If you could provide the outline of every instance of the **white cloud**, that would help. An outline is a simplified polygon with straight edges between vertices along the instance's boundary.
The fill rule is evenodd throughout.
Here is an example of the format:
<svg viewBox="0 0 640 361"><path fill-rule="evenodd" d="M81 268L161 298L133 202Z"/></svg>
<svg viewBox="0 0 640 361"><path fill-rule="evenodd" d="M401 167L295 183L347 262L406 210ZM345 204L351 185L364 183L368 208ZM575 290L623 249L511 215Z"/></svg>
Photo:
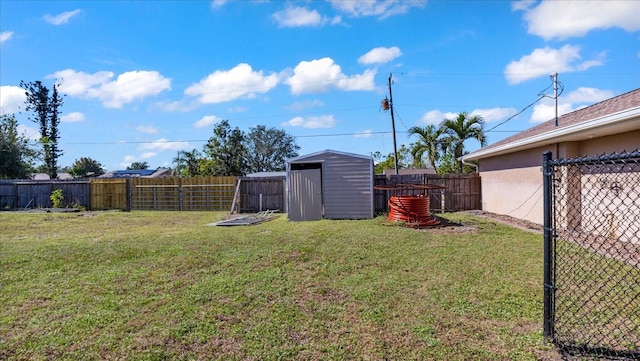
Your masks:
<svg viewBox="0 0 640 361"><path fill-rule="evenodd" d="M124 158L123 162L120 163L120 167L125 168L129 166L134 162L143 161L143 160L152 158L156 156L158 152L146 152L138 156L130 155L126 155Z"/></svg>
<svg viewBox="0 0 640 361"><path fill-rule="evenodd" d="M523 10L528 10L538 1L536 0L516 0L511 3L512 11Z"/></svg>
<svg viewBox="0 0 640 361"><path fill-rule="evenodd" d="M7 114L14 113L18 112L21 106L23 106L26 100L25 90L17 86L0 86L0 114Z"/></svg>
<svg viewBox="0 0 640 361"><path fill-rule="evenodd" d="M232 106L227 108L227 112L232 113L241 113L247 111L247 109L246 107L238 106Z"/></svg>
<svg viewBox="0 0 640 361"><path fill-rule="evenodd" d="M372 132L371 128L360 132L356 132L354 135L355 138L369 138L372 136Z"/></svg>
<svg viewBox="0 0 640 361"><path fill-rule="evenodd" d="M458 115L457 113L449 112L444 113L439 110L433 110L425 113L420 119L420 123L427 125L431 124L435 125L439 125L444 119L454 119Z"/></svg>
<svg viewBox="0 0 640 361"><path fill-rule="evenodd" d="M196 96L200 102L206 104L228 102L240 98L255 98L256 93L265 93L269 91L278 84L278 74L273 74L265 76L262 71L253 71L250 65L242 63L227 71L219 70L210 74L199 82L188 87L185 91L185 95Z"/></svg>
<svg viewBox="0 0 640 361"><path fill-rule="evenodd" d="M576 90L571 92L565 96L560 96L558 100L558 116L571 112L592 104L611 98L616 95L613 91L585 87L581 87ZM549 98L545 98L539 103L534 106L530 121L533 123L538 123L547 121L555 118L555 101Z"/></svg>
<svg viewBox="0 0 640 361"><path fill-rule="evenodd" d="M603 90L595 88L585 87L580 87L566 95L566 99L573 103L594 103L602 101L611 98L615 96L614 92L610 90Z"/></svg>
<svg viewBox="0 0 640 361"><path fill-rule="evenodd" d="M66 69L47 76L47 78L54 78L59 80L59 91L70 96L81 97L100 100L105 107L110 108L120 108L125 104L151 96L157 95L163 91L171 89L171 80L162 76L158 71L133 71L122 73L115 80L111 80L115 74L107 71L103 71L92 74L77 71L70 69Z"/></svg>
<svg viewBox="0 0 640 361"><path fill-rule="evenodd" d="M150 142L142 144L138 149L144 150L167 151L175 151L187 149L191 147L189 142L183 141L169 141L164 138L160 138L160 139Z"/></svg>
<svg viewBox="0 0 640 361"><path fill-rule="evenodd" d="M47 78L56 79L59 84L58 90L63 93L73 97L85 96L90 88L99 86L113 79L114 73L107 71L102 71L90 74L69 69L65 69L54 73L47 76Z"/></svg>
<svg viewBox="0 0 640 361"><path fill-rule="evenodd" d="M213 115L208 115L203 117L194 123L194 127L197 128L201 128L209 126L214 124L217 123L223 119Z"/></svg>
<svg viewBox="0 0 640 361"><path fill-rule="evenodd" d="M501 120L505 119L514 114L518 111L514 108L505 108L495 107L497 108L477 109L473 110L469 115L472 116L480 116L487 122L492 122Z"/></svg>
<svg viewBox="0 0 640 361"><path fill-rule="evenodd" d="M559 49L555 49L547 47L535 49L531 54L523 56L519 60L510 62L505 68L504 73L508 83L512 85L542 76L547 76L554 73L582 71L594 66L598 66L603 64L603 59L594 59L581 62L580 50L579 46L566 45ZM604 58L604 54L600 54L600 58Z"/></svg>
<svg viewBox="0 0 640 361"><path fill-rule="evenodd" d="M530 122L534 123L538 123L547 121L555 117L555 102L551 99L543 99L540 103L535 105L533 109L531 117ZM568 113L574 110L571 103L559 99L558 106L558 116Z"/></svg>
<svg viewBox="0 0 640 361"><path fill-rule="evenodd" d="M371 50L365 54L361 56L358 60L359 63L367 65L368 64L380 64L389 62L402 55L401 50L396 46L388 48L382 47L378 47Z"/></svg>
<svg viewBox="0 0 640 361"><path fill-rule="evenodd" d="M476 109L469 112L469 116L481 116L485 122L493 122L503 120L517 112L516 108L506 108L496 107L492 108ZM459 113L455 112L443 112L439 110L432 110L423 114L419 122L420 124L429 125L440 125L441 122L446 119L456 119Z"/></svg>
<svg viewBox="0 0 640 361"><path fill-rule="evenodd" d="M138 125L136 128L137 131L142 133L149 134L156 134L159 132L158 128L152 125Z"/></svg>
<svg viewBox="0 0 640 361"><path fill-rule="evenodd" d="M60 117L61 122L80 122L85 120L85 116L83 113L79 112L70 112L72 113L65 114Z"/></svg>
<svg viewBox="0 0 640 361"><path fill-rule="evenodd" d="M43 17L45 21L53 25L61 25L66 23L73 17L80 14L82 12L79 8L75 10L61 13L62 14L54 15L47 14Z"/></svg>
<svg viewBox="0 0 640 361"><path fill-rule="evenodd" d="M283 123L282 126L287 126L307 128L331 128L335 126L336 122L333 115L323 115L321 116L301 117L297 117L293 118L288 121Z"/></svg>
<svg viewBox="0 0 640 361"><path fill-rule="evenodd" d="M227 0L213 0L211 4L212 9L217 9L223 7L227 2Z"/></svg>
<svg viewBox="0 0 640 361"><path fill-rule="evenodd" d="M23 135L27 138L33 141L37 141L41 138L41 134L37 128L33 127L25 126L20 124L17 126L17 130L18 134L22 134Z"/></svg>
<svg viewBox="0 0 640 361"><path fill-rule="evenodd" d="M170 112L186 112L192 110L197 107L197 104L189 103L183 100L175 101L167 102L163 101L155 103L153 106L163 111Z"/></svg>
<svg viewBox="0 0 640 361"><path fill-rule="evenodd" d="M335 9L354 17L371 16L377 16L382 19L390 16L407 13L413 7L423 8L427 1L425 0L352 0L348 1L342 0L328 0Z"/></svg>
<svg viewBox="0 0 640 361"><path fill-rule="evenodd" d="M123 167L126 167L130 165L134 162L138 160L139 158L135 156L131 155L126 155L124 158L123 162L119 164Z"/></svg>
<svg viewBox="0 0 640 361"><path fill-rule="evenodd" d="M572 37L580 37L586 35L589 31L617 27L631 32L640 30L640 22L638 18L640 11L640 1L614 0L606 1L594 0L592 1L543 1L533 8L531 3L516 3L512 6L512 10L524 10L524 20L528 23L528 33L539 36L547 40L555 38L560 39L566 39Z"/></svg>
<svg viewBox="0 0 640 361"><path fill-rule="evenodd" d="M95 98L100 99L105 107L112 108L121 108L123 104L129 103L135 100L158 94L165 90L171 90L171 80L162 76L158 71L131 71L120 74L115 81L108 82L95 89L96 88L89 89L88 94L89 98Z"/></svg>
<svg viewBox="0 0 640 361"><path fill-rule="evenodd" d="M322 100L315 99L314 100L310 100L298 102L295 102L285 107L285 109L292 111L297 112L312 108L324 106L324 102L320 101Z"/></svg>
<svg viewBox="0 0 640 361"><path fill-rule="evenodd" d="M297 7L287 6L286 8L273 14L272 17L280 27L291 27L314 26L321 26L329 22L328 18L321 15L318 11L309 9L304 7Z"/></svg>
<svg viewBox="0 0 640 361"><path fill-rule="evenodd" d="M1 44L10 39L13 35L13 31L5 31L0 33L0 44Z"/></svg>
<svg viewBox="0 0 640 361"><path fill-rule="evenodd" d="M333 59L326 57L321 59L309 61L301 61L293 70L294 74L284 82L291 86L291 94L314 93L324 92L332 88L348 91L367 90L372 90L375 88L374 81L374 77L376 73L374 70L367 70L362 74L348 76L343 73L340 66L334 63Z"/></svg>

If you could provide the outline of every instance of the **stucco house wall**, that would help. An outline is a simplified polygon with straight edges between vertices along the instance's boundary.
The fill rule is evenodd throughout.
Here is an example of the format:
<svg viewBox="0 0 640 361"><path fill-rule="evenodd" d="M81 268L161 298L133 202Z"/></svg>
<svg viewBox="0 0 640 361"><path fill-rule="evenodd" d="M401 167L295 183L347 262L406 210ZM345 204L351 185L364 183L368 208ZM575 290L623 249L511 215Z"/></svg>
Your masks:
<svg viewBox="0 0 640 361"><path fill-rule="evenodd" d="M542 178L542 154L546 151L551 151L554 158L570 158L631 151L640 148L640 89L635 90L560 117L556 127L552 120L479 150L464 156L463 161L476 161L482 184L482 207L485 211L514 217L541 224L543 223Z"/></svg>
<svg viewBox="0 0 640 361"><path fill-rule="evenodd" d="M481 175L482 203L482 209L488 212L510 216L540 224L543 222L542 181L542 154L546 151L551 151L555 158L570 158L616 152L631 151L640 147L640 130L593 139L580 142L572 142L558 143L484 159L480 162L478 171Z"/></svg>

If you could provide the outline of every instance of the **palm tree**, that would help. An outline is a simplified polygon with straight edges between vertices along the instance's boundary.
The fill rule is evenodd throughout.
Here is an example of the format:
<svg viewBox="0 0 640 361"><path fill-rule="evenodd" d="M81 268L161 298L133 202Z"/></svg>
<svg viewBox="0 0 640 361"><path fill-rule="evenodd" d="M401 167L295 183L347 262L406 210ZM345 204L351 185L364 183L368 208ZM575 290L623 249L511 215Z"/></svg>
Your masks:
<svg viewBox="0 0 640 361"><path fill-rule="evenodd" d="M481 146L485 146L487 141L484 129L484 119L480 116L471 116L466 112L462 112L454 119L446 119L440 124L446 137L443 139L450 144L453 149L456 160L457 158L459 173L462 173L462 161L458 159L464 154L464 142L469 139L475 139L479 141Z"/></svg>
<svg viewBox="0 0 640 361"><path fill-rule="evenodd" d="M417 135L419 138L417 142L412 145L411 149L411 153L414 159L421 159L425 152L430 166L434 169L436 173L438 172L436 163L440 158L440 153L439 146L442 147L442 141L438 139L443 133L443 129L431 124L424 127L420 127L416 126L412 127L408 130L409 135Z"/></svg>
<svg viewBox="0 0 640 361"><path fill-rule="evenodd" d="M176 165L176 172L178 176L185 175L190 177L198 175L199 171L199 164L203 155L196 149L191 150L193 151L178 151L176 156L173 161Z"/></svg>

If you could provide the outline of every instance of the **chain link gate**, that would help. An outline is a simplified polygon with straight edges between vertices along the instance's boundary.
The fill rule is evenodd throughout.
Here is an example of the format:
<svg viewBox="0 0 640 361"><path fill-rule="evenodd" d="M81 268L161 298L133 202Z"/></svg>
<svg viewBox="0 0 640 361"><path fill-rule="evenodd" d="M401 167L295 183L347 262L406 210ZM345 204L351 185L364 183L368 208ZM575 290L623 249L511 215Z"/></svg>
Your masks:
<svg viewBox="0 0 640 361"><path fill-rule="evenodd" d="M555 344L566 358L640 359L640 151L585 158L551 160L551 151L543 154L544 195L544 336Z"/></svg>

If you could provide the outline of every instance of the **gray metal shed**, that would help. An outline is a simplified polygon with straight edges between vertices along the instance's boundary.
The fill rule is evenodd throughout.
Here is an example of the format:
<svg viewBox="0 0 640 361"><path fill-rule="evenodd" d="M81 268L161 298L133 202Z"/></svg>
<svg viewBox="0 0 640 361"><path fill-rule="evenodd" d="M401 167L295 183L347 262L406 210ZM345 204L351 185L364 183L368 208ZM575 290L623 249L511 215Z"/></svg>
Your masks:
<svg viewBox="0 0 640 361"><path fill-rule="evenodd" d="M324 218L333 219L369 219L374 217L373 188L373 161L372 157L330 150L318 152L289 159L286 163L287 179L287 216L292 221L315 220Z"/></svg>

